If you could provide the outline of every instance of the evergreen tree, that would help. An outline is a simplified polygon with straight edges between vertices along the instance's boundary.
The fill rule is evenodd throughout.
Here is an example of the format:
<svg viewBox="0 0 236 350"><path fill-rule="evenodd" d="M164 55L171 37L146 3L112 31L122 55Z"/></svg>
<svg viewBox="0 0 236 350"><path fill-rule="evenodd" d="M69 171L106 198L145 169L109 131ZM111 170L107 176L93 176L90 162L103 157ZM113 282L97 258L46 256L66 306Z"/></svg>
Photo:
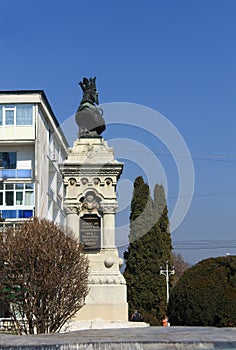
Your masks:
<svg viewBox="0 0 236 350"><path fill-rule="evenodd" d="M132 201L131 204L129 244L128 251L125 252L124 257L126 261L126 266L124 274L127 283L129 308L131 315L136 308L141 312L144 320L152 325L160 325L163 318L166 312L166 285L163 276L160 276L160 266L164 264L166 260L171 260L171 240L169 230L168 212L166 203L165 194L163 186L156 185L154 192L154 201L151 199L149 186L144 182L142 176L135 179Z"/></svg>
<svg viewBox="0 0 236 350"><path fill-rule="evenodd" d="M129 241L130 243L135 241L139 238L146 234L147 230L152 227L151 218L150 216L152 212L153 202L150 196L150 190L148 185L144 183L143 177L139 176L141 177L137 177L134 183L134 188L132 200L131 204L130 223L130 228Z"/></svg>

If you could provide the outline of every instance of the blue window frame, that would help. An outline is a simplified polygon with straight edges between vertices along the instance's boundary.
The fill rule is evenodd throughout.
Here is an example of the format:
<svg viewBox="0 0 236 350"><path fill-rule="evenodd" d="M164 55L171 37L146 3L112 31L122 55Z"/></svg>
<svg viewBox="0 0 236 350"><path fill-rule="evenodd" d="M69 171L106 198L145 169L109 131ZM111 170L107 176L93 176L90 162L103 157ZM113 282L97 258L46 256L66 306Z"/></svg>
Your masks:
<svg viewBox="0 0 236 350"><path fill-rule="evenodd" d="M1 213L1 217L4 219L18 219L29 218L33 217L33 210L2 210Z"/></svg>
<svg viewBox="0 0 236 350"><path fill-rule="evenodd" d="M32 170L30 169L0 169L0 178L32 178ZM1 165L1 161L0 163Z"/></svg>

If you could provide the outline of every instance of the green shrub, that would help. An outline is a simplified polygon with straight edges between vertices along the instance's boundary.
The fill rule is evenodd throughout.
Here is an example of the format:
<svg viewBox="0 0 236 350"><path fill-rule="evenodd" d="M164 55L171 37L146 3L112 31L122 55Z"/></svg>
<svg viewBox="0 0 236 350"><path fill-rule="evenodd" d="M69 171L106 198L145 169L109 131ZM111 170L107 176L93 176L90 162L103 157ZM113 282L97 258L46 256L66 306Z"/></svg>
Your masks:
<svg viewBox="0 0 236 350"><path fill-rule="evenodd" d="M192 326L236 327L236 256L228 256L226 257L210 258L200 262L186 271L182 276L172 291L170 297L168 309L169 320L172 325Z"/></svg>

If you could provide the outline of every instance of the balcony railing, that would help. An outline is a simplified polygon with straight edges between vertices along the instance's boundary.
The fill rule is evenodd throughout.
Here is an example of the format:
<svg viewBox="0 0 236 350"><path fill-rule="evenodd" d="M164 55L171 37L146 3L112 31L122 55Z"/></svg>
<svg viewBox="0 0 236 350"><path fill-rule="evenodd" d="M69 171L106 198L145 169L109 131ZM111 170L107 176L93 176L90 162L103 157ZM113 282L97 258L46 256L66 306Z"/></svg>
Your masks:
<svg viewBox="0 0 236 350"><path fill-rule="evenodd" d="M11 318L0 318L0 332L7 333L15 333L15 329L14 322Z"/></svg>
<svg viewBox="0 0 236 350"><path fill-rule="evenodd" d="M0 178L32 178L32 169L6 169L0 168Z"/></svg>

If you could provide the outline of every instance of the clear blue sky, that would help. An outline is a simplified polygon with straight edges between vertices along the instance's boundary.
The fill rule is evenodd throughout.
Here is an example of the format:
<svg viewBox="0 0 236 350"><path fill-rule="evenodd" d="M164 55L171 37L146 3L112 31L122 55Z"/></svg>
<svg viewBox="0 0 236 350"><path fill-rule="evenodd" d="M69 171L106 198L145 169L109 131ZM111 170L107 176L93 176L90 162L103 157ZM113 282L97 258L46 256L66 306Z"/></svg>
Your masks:
<svg viewBox="0 0 236 350"><path fill-rule="evenodd" d="M172 236L174 244L189 262L193 263L205 257L223 255L227 252L236 255L236 183L236 63L236 0L203 0L199 1L187 0L149 0L145 1L125 0L116 1L43 0L39 1L27 0L0 0L0 46L1 50L0 67L0 90L33 89L43 89L47 96L57 118L62 123L74 113L81 99L81 92L77 82L84 76L97 76L100 103L121 102L133 103L149 107L161 113L173 123L184 139L193 157L195 172L195 192L189 212L182 223ZM175 186L174 174L168 173L167 177L170 184L168 194L168 204L171 211L178 190ZM123 175L132 180L139 173L139 169L131 166L127 163L127 170ZM169 169L167 157L159 155L160 162ZM150 140L143 135L141 141L150 148ZM103 136L108 139L112 136L109 130ZM121 138L126 132L120 127ZM157 182L161 181L157 172ZM134 132L131 138L136 139ZM160 144L160 152L164 151Z"/></svg>

